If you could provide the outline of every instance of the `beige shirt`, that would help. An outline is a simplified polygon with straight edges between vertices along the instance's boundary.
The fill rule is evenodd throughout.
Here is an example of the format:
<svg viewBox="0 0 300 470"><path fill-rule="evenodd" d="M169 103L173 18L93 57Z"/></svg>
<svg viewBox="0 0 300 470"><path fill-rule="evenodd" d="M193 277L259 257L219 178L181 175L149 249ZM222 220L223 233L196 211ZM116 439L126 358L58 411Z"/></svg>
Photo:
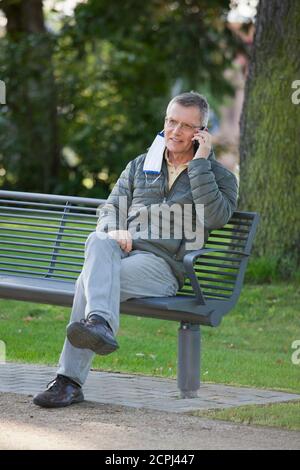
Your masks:
<svg viewBox="0 0 300 470"><path fill-rule="evenodd" d="M164 155L166 160L168 171L168 184L169 190L170 190L174 182L181 172L188 167L188 162L181 164L176 167L170 162L167 155L167 151L166 150Z"/></svg>

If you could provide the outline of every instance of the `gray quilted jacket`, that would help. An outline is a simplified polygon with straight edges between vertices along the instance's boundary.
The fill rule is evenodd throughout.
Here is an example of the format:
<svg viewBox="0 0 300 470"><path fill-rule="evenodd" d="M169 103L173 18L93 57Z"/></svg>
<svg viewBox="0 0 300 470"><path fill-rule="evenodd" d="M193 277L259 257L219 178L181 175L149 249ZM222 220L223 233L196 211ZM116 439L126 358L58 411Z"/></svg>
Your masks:
<svg viewBox="0 0 300 470"><path fill-rule="evenodd" d="M204 239L206 240L210 230L222 227L227 223L236 207L237 201L238 185L234 174L217 162L212 151L208 159L201 158L190 161L187 167L177 178L169 191L168 186L168 172L166 163L164 158L160 176L154 175L144 175L143 166L146 154L141 155L128 163L109 196L105 205L100 209L97 229L105 232L113 230L130 230L134 225L134 231L138 230L135 220L141 217L141 212L149 211L150 205L160 205L164 203L169 205L178 204L183 207L183 204L189 204L192 209L194 222L196 217L195 204L204 204ZM184 269L182 261L184 254L187 253L185 237L175 238L159 238L141 237L133 239L133 249L149 251L163 258L169 264L179 283L179 289L184 283ZM122 203L120 208L120 195L127 203L127 207Z"/></svg>

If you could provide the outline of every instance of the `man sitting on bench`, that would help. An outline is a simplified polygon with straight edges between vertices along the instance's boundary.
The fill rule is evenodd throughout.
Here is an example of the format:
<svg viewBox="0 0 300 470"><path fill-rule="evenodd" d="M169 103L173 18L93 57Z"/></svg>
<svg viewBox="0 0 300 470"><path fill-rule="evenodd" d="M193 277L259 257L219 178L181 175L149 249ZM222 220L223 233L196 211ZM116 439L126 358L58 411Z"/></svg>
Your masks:
<svg viewBox="0 0 300 470"><path fill-rule="evenodd" d="M62 407L83 401L84 397L81 388L87 377L94 354L107 355L118 349L116 338L119 325L120 303L130 298L175 296L177 291L184 283L183 257L187 250L187 238L182 235L176 238L174 234L179 217L170 219L170 231L174 236L165 237L151 236L153 225L137 237L131 235L138 232L137 221L143 216L147 218L153 207L176 205L180 207L190 206L194 226L198 216L197 207L204 207L204 240L208 238L208 230L219 228L227 223L236 207L237 199L237 182L235 176L215 160L211 145L211 137L206 128L208 120L209 109L207 101L203 96L195 92L187 92L173 98L167 108L163 135L159 134L148 152L129 162L113 189L105 205L101 208L96 232L91 233L86 243L83 269L77 281L70 323L67 328L67 335L59 362L57 377L50 383L45 391L34 396L33 403L45 407Z"/></svg>

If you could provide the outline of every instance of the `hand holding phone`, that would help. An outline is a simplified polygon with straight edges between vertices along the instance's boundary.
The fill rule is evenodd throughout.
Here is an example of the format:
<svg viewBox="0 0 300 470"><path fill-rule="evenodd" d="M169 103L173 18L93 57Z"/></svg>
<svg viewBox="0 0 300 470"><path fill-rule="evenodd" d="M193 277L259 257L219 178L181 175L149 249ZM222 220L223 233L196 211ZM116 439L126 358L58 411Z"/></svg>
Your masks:
<svg viewBox="0 0 300 470"><path fill-rule="evenodd" d="M203 158L207 159L210 153L211 149L211 136L208 132L208 130L205 126L196 131L192 139L194 143L194 158Z"/></svg>

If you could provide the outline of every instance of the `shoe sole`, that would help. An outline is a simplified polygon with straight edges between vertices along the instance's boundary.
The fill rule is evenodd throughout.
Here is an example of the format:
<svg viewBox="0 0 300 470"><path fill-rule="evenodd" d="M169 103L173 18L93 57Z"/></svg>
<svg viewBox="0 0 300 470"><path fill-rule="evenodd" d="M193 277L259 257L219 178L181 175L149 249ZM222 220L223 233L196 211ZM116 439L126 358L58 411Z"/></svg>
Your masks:
<svg viewBox="0 0 300 470"><path fill-rule="evenodd" d="M72 400L71 402L67 403L58 402L58 403L51 402L41 399L33 397L33 403L38 406L45 408L61 408L69 406L73 404L75 404L80 403L84 401L84 397L82 394L82 397L79 397Z"/></svg>
<svg viewBox="0 0 300 470"><path fill-rule="evenodd" d="M116 342L113 343L108 341L106 337L94 334L90 331L83 325L77 322L75 323L71 323L67 328L67 337L71 344L75 347L82 349L89 349L99 355L107 355L116 351L119 347Z"/></svg>

